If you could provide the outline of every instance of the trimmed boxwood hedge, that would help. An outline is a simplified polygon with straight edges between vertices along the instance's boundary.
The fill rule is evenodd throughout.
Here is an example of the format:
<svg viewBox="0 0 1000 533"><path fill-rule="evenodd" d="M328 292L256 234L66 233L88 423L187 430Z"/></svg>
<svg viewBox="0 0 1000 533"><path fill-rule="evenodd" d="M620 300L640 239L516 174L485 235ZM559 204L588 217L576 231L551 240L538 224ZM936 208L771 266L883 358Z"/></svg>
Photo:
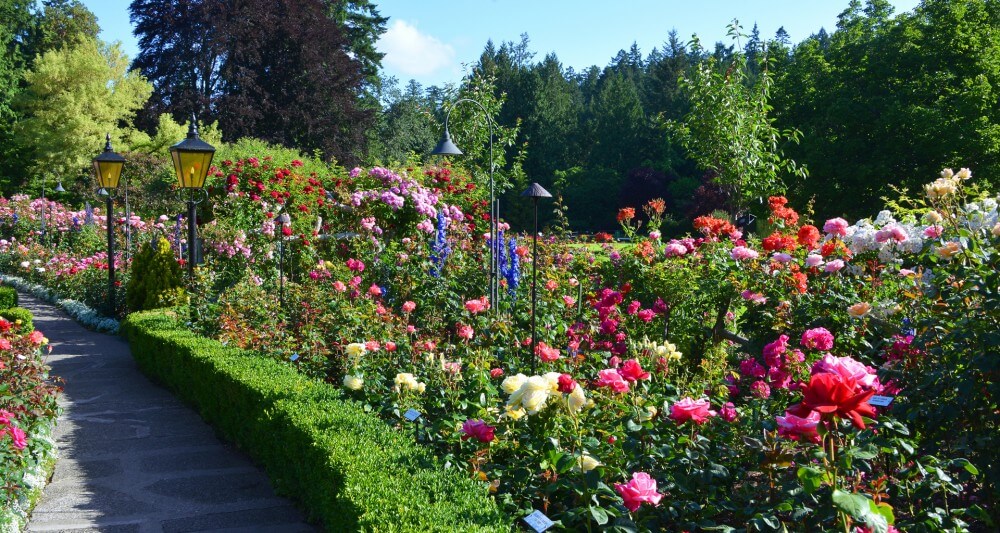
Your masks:
<svg viewBox="0 0 1000 533"><path fill-rule="evenodd" d="M209 423L244 450L267 471L277 492L298 500L314 520L320 520L329 531L511 531L511 521L500 514L485 485L466 478L460 471L446 471L427 450L414 443L411 435L402 433L343 397L338 389L304 376L291 367L258 354L226 346L183 329L174 311L161 309L131 314L121 328L142 371L195 406Z"/></svg>
<svg viewBox="0 0 1000 533"><path fill-rule="evenodd" d="M14 287L6 286L0 286L0 309L7 309L15 307L18 305L18 293Z"/></svg>
<svg viewBox="0 0 1000 533"><path fill-rule="evenodd" d="M34 330L33 323L33 315L28 309L20 307L12 307L10 308L0 310L0 316L11 322L21 321L21 330L19 331L26 333Z"/></svg>

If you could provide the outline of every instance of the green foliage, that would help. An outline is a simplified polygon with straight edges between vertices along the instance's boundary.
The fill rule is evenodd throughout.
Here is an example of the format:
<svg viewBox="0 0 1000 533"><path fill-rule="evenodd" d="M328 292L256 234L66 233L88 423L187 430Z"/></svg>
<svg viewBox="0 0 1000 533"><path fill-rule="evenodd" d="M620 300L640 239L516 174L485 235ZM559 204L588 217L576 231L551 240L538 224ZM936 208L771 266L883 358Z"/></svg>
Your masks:
<svg viewBox="0 0 1000 533"><path fill-rule="evenodd" d="M13 287L5 286L0 286L0 309L7 309L15 307L18 305L18 293Z"/></svg>
<svg viewBox="0 0 1000 533"><path fill-rule="evenodd" d="M173 311L154 311L131 314L122 329L142 370L197 407L203 417L236 443L266 469L278 492L296 498L330 531L507 531L510 525L486 496L486 488L454 472L446 471L406 433L395 430L341 397L341 393L328 385L302 376L292 366L196 336L182 326Z"/></svg>
<svg viewBox="0 0 1000 533"><path fill-rule="evenodd" d="M10 308L0 310L0 316L13 323L20 321L21 323L20 330L23 334L34 330L33 323L33 315L29 310L21 307L12 307Z"/></svg>
<svg viewBox="0 0 1000 533"><path fill-rule="evenodd" d="M786 141L798 141L798 133L793 130L783 132L774 127L769 100L772 81L766 66L759 74L755 83L749 79L748 63L744 55L736 52L730 62L721 63L712 57L696 65L681 82L690 100L690 109L681 122L670 123L671 131L702 169L717 173L714 181L728 190L734 212L740 212L758 198L765 198L784 190L783 175L806 176L806 170L783 156L781 147ZM738 40L740 28L735 21L728 32L734 40ZM692 44L692 51L698 55L703 52L696 37Z"/></svg>
<svg viewBox="0 0 1000 533"><path fill-rule="evenodd" d="M41 9L35 16L35 23L27 43L27 51L32 58L37 57L48 51L75 46L86 40L96 40L100 31L97 18L85 5L78 0L43 0Z"/></svg>
<svg viewBox="0 0 1000 533"><path fill-rule="evenodd" d="M136 311L168 306L178 304L183 292L181 288L183 284L181 269L172 252L169 242L163 236L154 236L140 251L133 260L131 271L132 275L126 287L126 304L129 310Z"/></svg>
<svg viewBox="0 0 1000 533"><path fill-rule="evenodd" d="M129 124L135 113L149 97L151 87L137 72L128 70L129 60L122 52L119 44L109 44L86 38L75 46L48 51L36 60L32 70L25 75L26 89L19 99L19 104L27 118L19 124L19 133L25 148L32 152L35 168L40 172L50 172L61 179L75 178L81 175L99 148L106 133L110 133L115 146L132 145L140 134L132 128L120 128L122 123Z"/></svg>
<svg viewBox="0 0 1000 533"><path fill-rule="evenodd" d="M796 197L817 197L822 215L860 214L879 209L883 195L893 196L890 185L914 189L943 167L976 165L976 171L994 185L1000 170L1000 43L994 37L1000 25L1000 15L995 2L985 0L921 1L914 11L893 17L891 5L883 0L855 1L839 17L838 30L829 36L813 36L795 47L788 65L776 78L775 99L779 125L799 128L804 134L800 145L787 148L790 155L808 164L812 178L796 186Z"/></svg>

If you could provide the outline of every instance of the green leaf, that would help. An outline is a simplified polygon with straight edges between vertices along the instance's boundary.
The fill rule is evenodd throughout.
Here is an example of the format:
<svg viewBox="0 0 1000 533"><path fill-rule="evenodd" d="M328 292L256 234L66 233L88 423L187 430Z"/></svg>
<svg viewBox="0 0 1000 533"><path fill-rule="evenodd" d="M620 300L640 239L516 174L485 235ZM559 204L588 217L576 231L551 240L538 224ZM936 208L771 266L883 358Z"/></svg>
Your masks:
<svg viewBox="0 0 1000 533"><path fill-rule="evenodd" d="M596 522L600 525L603 525L607 523L609 519L607 512L603 508L599 507L590 507L590 513L595 522Z"/></svg>
<svg viewBox="0 0 1000 533"><path fill-rule="evenodd" d="M832 498L833 503L842 511L859 520L864 520L864 518L869 512L869 499L865 496L861 494L850 493L838 489L833 491Z"/></svg>
<svg viewBox="0 0 1000 533"><path fill-rule="evenodd" d="M808 493L812 493L816 491L822 486L823 482L828 476L826 471L815 467L807 466L803 466L798 469L797 476L804 490Z"/></svg>

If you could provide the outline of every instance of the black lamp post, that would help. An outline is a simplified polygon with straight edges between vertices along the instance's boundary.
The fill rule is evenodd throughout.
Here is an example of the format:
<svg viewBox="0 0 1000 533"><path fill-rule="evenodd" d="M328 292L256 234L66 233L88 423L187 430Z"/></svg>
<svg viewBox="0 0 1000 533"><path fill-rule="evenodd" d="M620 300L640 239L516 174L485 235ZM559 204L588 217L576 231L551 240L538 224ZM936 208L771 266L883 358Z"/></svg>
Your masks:
<svg viewBox="0 0 1000 533"><path fill-rule="evenodd" d="M192 114L187 138L170 147L171 156L178 181L179 187L187 192L188 196L187 204L188 210L188 271L189 277L193 282L194 276L194 265L196 261L196 205L203 200L195 200L196 191L204 192L203 186L215 152L214 147L199 138L195 115Z"/></svg>
<svg viewBox="0 0 1000 533"><path fill-rule="evenodd" d="M107 134L105 147L102 153L93 159L93 166L99 187L99 194L106 196L106 211L108 270L109 274L108 283L108 303L109 313L115 313L116 309L115 302L115 261L114 238L113 192L117 189L121 175L126 159L118 153L114 152L111 145L110 134ZM57 190L61 188L60 182Z"/></svg>
<svg viewBox="0 0 1000 533"><path fill-rule="evenodd" d="M490 167L489 171L490 203L491 208L490 215L490 261L489 270L490 274L489 291L489 296L492 306L496 308L499 293L498 256L498 225L499 203L495 196L493 151L494 123L487 110L480 102L466 97L458 100L451 106L446 114L444 134L442 138L431 153L435 155L463 155L463 153L452 141L448 127L451 111L459 104L468 102L473 104L481 110L486 118L489 127Z"/></svg>
<svg viewBox="0 0 1000 533"><path fill-rule="evenodd" d="M534 220L532 264L531 316L531 351L529 355L531 363L531 371L534 375L536 370L537 353L536 307L537 301L537 267L538 257L537 253L538 227L538 200L541 198L551 198L551 194L537 183L532 183L530 187L521 194L522 197L527 197L532 198L534 206Z"/></svg>

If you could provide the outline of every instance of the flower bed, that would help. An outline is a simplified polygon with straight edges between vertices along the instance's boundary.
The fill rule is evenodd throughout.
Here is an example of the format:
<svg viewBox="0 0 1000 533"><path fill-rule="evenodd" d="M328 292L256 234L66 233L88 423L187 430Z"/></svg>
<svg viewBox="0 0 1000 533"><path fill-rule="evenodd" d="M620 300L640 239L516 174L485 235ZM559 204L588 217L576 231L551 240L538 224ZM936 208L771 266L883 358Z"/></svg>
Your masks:
<svg viewBox="0 0 1000 533"><path fill-rule="evenodd" d="M24 527L28 515L40 496L55 463L56 449L52 434L58 413L56 399L59 389L49 382L48 369L42 358L43 347L47 342L42 333L29 329L30 319L19 326L0 318L0 531L19 530Z"/></svg>
<svg viewBox="0 0 1000 533"><path fill-rule="evenodd" d="M993 460L998 426L996 359L985 347L997 345L998 225L996 199L970 186L971 172L946 172L917 199L903 199L870 220L812 222L781 197L771 197L757 235L745 235L724 217L695 218L696 235L662 239L663 201L621 211L618 217L629 243L582 245L548 236L540 240L538 257L502 223L499 242L487 241L483 198L471 179L449 168L301 171L302 163L247 157L222 160L214 175L212 217L201 229L210 244L191 297L190 327L227 345L247 349L273 360L246 364L298 372L343 390L339 399L383 418L387 424L490 491L501 513L515 520L539 509L566 528L816 530L956 530L987 528L997 520L999 465ZM31 275L57 287L76 263L52 256L45 266L26 266ZM501 298L488 300L484 265L491 252L500 258ZM530 267L538 268L537 339L531 339ZM185 375L163 360L154 371L183 392ZM28 261L24 253L49 253L20 241L5 256ZM219 399L199 399L205 418L227 409Z"/></svg>

